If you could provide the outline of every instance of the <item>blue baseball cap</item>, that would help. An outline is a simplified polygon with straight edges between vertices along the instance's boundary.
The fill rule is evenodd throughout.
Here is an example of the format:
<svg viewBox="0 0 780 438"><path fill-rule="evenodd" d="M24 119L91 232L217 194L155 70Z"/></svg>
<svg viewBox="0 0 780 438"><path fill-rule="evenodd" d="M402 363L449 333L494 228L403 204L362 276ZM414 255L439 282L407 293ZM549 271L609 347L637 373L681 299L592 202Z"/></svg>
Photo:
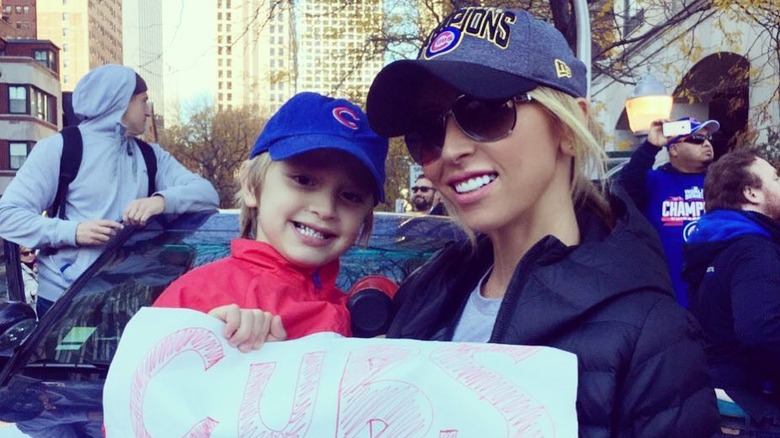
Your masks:
<svg viewBox="0 0 780 438"><path fill-rule="evenodd" d="M275 161L284 160L306 152L317 150L338 150L351 154L367 167L373 178L376 186L375 197L378 202L384 202L385 162L388 151L388 140L377 135L368 124L367 117L359 107L345 99L336 99L311 92L302 92L292 97L270 118L254 145L250 153L250 159L264 152L269 152L271 159Z"/></svg>
<svg viewBox="0 0 780 438"><path fill-rule="evenodd" d="M507 99L529 91L541 85L561 91L575 97L585 97L587 93L586 65L575 56L562 34L551 25L535 18L526 11L484 7L467 7L453 12L428 36L416 60L402 60L393 62L382 69L372 83L367 100L367 111L372 128L381 135L391 137L405 134L409 129L412 116L409 111L426 76L436 77L468 95L483 99Z"/></svg>
<svg viewBox="0 0 780 438"><path fill-rule="evenodd" d="M677 121L691 121L691 132L688 134L674 137L667 142L666 147L668 147L676 143L679 143L681 140L706 128L709 134L711 135L718 131L720 127L719 121L713 120L707 120L703 122L699 122L696 118L690 117L681 117Z"/></svg>

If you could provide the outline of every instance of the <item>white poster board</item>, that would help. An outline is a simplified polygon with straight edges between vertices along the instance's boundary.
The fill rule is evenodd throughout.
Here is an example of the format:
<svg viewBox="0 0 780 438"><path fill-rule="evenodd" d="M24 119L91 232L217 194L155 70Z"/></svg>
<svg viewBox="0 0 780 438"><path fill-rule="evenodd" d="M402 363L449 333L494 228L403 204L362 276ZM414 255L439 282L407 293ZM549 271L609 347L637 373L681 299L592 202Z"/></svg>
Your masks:
<svg viewBox="0 0 780 438"><path fill-rule="evenodd" d="M144 308L129 322L110 369L104 391L104 415L107 436L165 437L406 437L572 437L577 435L576 411L577 363L573 354L545 347L402 340L341 338L333 334L319 334L297 340L266 344L261 350L243 353L227 344L221 332L223 324L213 317L192 310Z"/></svg>

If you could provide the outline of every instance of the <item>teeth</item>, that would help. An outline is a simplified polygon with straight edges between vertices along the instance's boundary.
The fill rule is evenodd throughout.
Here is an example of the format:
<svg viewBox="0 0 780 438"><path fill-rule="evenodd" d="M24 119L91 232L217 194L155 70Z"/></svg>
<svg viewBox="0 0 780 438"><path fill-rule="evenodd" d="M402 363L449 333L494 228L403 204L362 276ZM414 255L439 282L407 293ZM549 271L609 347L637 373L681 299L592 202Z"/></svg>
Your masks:
<svg viewBox="0 0 780 438"><path fill-rule="evenodd" d="M483 176L471 178L465 181L459 183L455 185L456 192L460 194L470 192L478 189L486 185L495 180L496 176L494 175L483 175Z"/></svg>
<svg viewBox="0 0 780 438"><path fill-rule="evenodd" d="M299 232L304 235L310 237L321 239L325 239L325 235L315 230L300 224L296 224L296 227Z"/></svg>

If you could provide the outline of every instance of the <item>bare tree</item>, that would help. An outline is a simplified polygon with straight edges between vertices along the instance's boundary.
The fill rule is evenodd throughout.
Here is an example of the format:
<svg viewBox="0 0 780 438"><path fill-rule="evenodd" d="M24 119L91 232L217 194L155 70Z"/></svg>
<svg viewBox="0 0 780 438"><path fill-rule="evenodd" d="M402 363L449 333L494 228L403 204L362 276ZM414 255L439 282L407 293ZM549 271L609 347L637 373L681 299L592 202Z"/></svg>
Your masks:
<svg viewBox="0 0 780 438"><path fill-rule="evenodd" d="M193 171L212 181L220 196L220 206L224 208L233 207L233 199L236 191L235 176L241 162L248 157L250 150L266 122L249 109L230 109L217 111L211 106L204 105L192 115L187 123L174 125L165 129L161 137L161 142L180 162Z"/></svg>

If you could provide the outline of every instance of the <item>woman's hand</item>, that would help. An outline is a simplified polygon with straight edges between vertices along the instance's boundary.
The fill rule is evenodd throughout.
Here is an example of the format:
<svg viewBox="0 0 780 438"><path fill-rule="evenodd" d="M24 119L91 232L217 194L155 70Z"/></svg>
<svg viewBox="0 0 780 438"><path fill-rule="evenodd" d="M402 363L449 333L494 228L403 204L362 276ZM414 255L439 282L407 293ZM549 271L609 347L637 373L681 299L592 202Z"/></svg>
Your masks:
<svg viewBox="0 0 780 438"><path fill-rule="evenodd" d="M213 308L208 314L226 323L223 333L231 346L236 347L243 352L247 352L251 350L259 350L265 342L281 341L286 340L287 335L282 323L281 317L258 309L243 309L234 304Z"/></svg>

